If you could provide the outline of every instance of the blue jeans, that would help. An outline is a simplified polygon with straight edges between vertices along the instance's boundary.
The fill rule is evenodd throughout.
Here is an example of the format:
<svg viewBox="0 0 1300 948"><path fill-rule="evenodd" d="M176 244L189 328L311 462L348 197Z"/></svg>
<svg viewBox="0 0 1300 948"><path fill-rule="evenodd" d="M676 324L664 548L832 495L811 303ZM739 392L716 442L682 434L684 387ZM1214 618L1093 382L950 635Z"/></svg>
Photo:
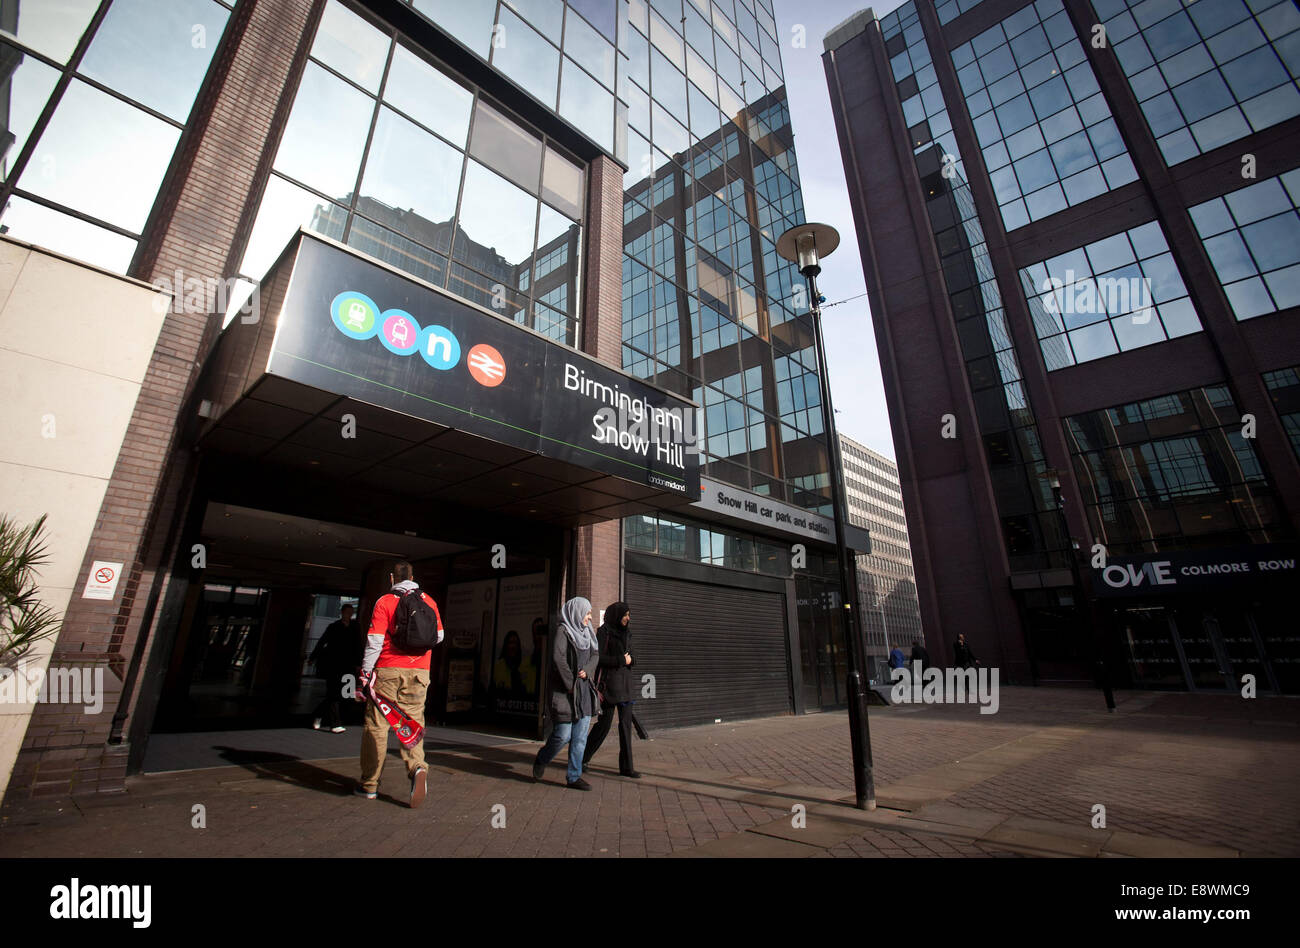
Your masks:
<svg viewBox="0 0 1300 948"><path fill-rule="evenodd" d="M589 716L580 718L575 722L557 722L552 724L552 728L545 744L538 753L537 762L543 766L549 763L566 743L569 744L568 764L566 777L568 783L573 784L581 778L582 764L591 719Z"/></svg>

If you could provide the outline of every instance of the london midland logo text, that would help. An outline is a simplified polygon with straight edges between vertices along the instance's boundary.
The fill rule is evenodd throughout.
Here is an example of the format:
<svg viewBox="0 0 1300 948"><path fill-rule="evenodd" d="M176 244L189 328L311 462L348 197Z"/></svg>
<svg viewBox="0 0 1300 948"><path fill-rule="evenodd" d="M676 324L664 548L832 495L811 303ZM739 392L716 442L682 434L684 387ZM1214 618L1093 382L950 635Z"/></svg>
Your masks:
<svg viewBox="0 0 1300 948"><path fill-rule="evenodd" d="M331 305L331 315L336 328L346 336L356 340L367 340L377 336L384 347L398 356L409 356L418 353L434 370L445 371L454 368L461 360L461 344L455 334L445 327L436 324L422 327L409 312L398 309L382 310L367 295L353 291L344 291L335 297ZM481 385L491 388L501 384L506 376L506 363L500 352L491 345L479 344L471 347L466 355L466 365L471 376Z"/></svg>

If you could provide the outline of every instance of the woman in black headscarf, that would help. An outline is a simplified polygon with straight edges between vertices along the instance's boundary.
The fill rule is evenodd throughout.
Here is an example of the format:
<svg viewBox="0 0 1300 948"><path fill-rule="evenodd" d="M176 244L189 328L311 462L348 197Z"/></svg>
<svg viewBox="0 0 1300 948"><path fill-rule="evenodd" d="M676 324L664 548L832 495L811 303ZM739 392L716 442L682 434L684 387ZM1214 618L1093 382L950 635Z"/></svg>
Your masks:
<svg viewBox="0 0 1300 948"><path fill-rule="evenodd" d="M618 767L622 776L634 778L641 776L633 767L632 740L632 706L634 702L635 686L631 668L633 660L628 649L630 610L627 604L620 601L612 604L606 609L604 620L597 634L599 651L598 687L604 693L605 711L598 719L588 740L584 760L584 769L610 731L615 704L618 709L620 754Z"/></svg>

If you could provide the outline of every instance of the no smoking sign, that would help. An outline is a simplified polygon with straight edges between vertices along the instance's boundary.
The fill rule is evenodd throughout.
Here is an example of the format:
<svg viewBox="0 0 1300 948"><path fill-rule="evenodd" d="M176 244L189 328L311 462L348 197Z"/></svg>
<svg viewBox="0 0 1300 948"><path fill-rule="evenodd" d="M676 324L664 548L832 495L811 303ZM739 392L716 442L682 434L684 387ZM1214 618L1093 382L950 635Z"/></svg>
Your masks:
<svg viewBox="0 0 1300 948"><path fill-rule="evenodd" d="M104 600L110 600L114 598L121 571L123 564L118 562L93 561L81 598Z"/></svg>

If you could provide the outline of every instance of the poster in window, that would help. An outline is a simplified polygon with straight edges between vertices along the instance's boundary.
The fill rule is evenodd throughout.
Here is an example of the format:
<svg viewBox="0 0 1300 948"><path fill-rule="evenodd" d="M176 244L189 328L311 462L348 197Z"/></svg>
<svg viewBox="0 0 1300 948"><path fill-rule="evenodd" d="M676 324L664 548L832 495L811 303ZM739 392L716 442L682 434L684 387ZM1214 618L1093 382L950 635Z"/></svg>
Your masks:
<svg viewBox="0 0 1300 948"><path fill-rule="evenodd" d="M547 573L541 572L502 579L497 614L497 649L492 672L492 706L498 713L536 715L539 687L550 656L547 643Z"/></svg>

